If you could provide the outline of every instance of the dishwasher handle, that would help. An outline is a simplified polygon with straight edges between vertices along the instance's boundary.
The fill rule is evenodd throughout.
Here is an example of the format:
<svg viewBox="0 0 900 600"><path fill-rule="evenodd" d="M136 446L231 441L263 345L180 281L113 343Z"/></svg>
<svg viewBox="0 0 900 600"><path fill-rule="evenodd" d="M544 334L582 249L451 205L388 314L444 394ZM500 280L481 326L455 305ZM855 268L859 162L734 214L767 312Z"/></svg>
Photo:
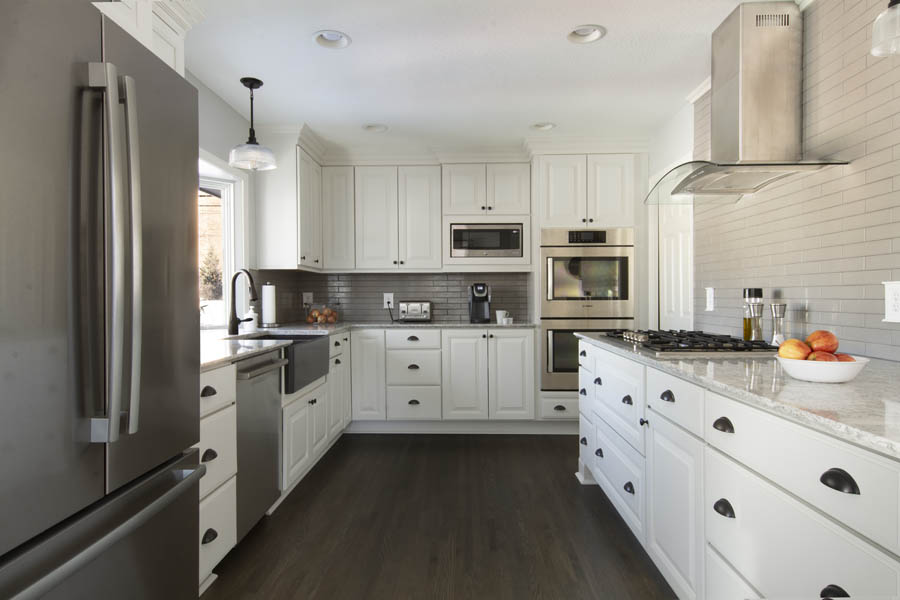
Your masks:
<svg viewBox="0 0 900 600"><path fill-rule="evenodd" d="M237 380L247 380L255 378L265 374L269 372L287 365L289 361L286 359L280 359L264 365L242 371L237 371Z"/></svg>

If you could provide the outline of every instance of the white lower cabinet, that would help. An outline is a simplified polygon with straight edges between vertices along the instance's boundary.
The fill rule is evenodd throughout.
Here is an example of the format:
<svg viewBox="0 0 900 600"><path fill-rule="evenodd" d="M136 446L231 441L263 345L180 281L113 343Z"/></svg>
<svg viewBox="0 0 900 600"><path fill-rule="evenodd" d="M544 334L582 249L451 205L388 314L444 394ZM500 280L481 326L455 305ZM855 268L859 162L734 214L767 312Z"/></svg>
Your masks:
<svg viewBox="0 0 900 600"><path fill-rule="evenodd" d="M534 333L530 330L496 330L488 332L488 372L489 418L501 420L533 419L535 390L533 350L534 346Z"/></svg>
<svg viewBox="0 0 900 600"><path fill-rule="evenodd" d="M283 457L282 462L282 489L286 490L305 473L312 461L312 448L310 433L312 429L311 416L313 412L307 400L301 397L283 409L282 428Z"/></svg>
<svg viewBox="0 0 900 600"><path fill-rule="evenodd" d="M441 420L441 386L407 386L387 386L387 420Z"/></svg>
<svg viewBox="0 0 900 600"><path fill-rule="evenodd" d="M710 600L755 600L760 597L757 592L741 578L739 574L710 546L706 545L705 578L705 595Z"/></svg>
<svg viewBox="0 0 900 600"><path fill-rule="evenodd" d="M680 599L703 599L704 564L703 491L703 441L677 426L651 410L648 414L647 455L646 477L647 487L646 549Z"/></svg>
<svg viewBox="0 0 900 600"><path fill-rule="evenodd" d="M643 544L645 540L645 499L646 495L645 478L645 464L642 456L622 438L602 419L598 418L595 423L595 439L596 451L592 473L608 497L639 541Z"/></svg>
<svg viewBox="0 0 900 600"><path fill-rule="evenodd" d="M330 364L328 376L329 393L328 412L328 436L329 440L335 439L346 425L344 414L346 399L349 395L348 376L349 370L344 355L340 355L330 359Z"/></svg>
<svg viewBox="0 0 900 600"><path fill-rule="evenodd" d="M352 398L352 420L385 420L386 416L385 395L386 391L385 368L385 333L383 329L366 329L352 332L351 340Z"/></svg>
<svg viewBox="0 0 900 600"><path fill-rule="evenodd" d="M206 467L206 472L199 482L200 497L204 498L208 494L237 473L236 414L236 408L233 404L200 420L200 442L198 446L200 453L200 459Z"/></svg>
<svg viewBox="0 0 900 600"><path fill-rule="evenodd" d="M458 419L473 420L489 418L488 397L488 333L486 329L444 329L442 333L442 416L444 420Z"/></svg>
<svg viewBox="0 0 900 600"><path fill-rule="evenodd" d="M199 583L203 584L212 574L212 570L236 544L236 475L199 502Z"/></svg>
<svg viewBox="0 0 900 600"><path fill-rule="evenodd" d="M312 426L312 453L314 457L318 457L323 452L329 441L329 391L327 385L321 385L319 388L310 394L311 398L307 401L312 410L311 418Z"/></svg>

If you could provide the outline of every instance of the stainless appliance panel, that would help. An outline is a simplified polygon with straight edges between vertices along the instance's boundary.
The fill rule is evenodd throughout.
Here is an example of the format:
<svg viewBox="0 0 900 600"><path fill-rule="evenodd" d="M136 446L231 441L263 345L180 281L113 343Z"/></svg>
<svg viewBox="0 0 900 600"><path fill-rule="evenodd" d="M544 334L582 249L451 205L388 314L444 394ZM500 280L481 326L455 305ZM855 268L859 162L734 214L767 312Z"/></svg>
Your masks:
<svg viewBox="0 0 900 600"><path fill-rule="evenodd" d="M555 247L541 247L541 318L605 318L630 319L634 317L634 248L626 246L596 247L591 246Z"/></svg>
<svg viewBox="0 0 900 600"><path fill-rule="evenodd" d="M198 563L197 549L199 520L197 505L200 478L206 470L200 463L198 450L192 449L99 502L78 516L55 527L0 562L0 597L93 600L97 598L182 599L196 598Z"/></svg>
<svg viewBox="0 0 900 600"><path fill-rule="evenodd" d="M494 223L486 224L464 223L451 223L450 228L450 257L455 258L514 257L523 257L523 245L524 225L520 223Z"/></svg>
<svg viewBox="0 0 900 600"><path fill-rule="evenodd" d="M279 386L281 365L280 352L273 352L239 362L237 368L237 395L236 404L238 468L240 475L237 480L237 540L241 540L263 516L280 495L279 477L280 473L281 395ZM327 336L322 336L326 341L325 355L327 360Z"/></svg>
<svg viewBox="0 0 900 600"><path fill-rule="evenodd" d="M567 247L584 245L592 247L603 246L634 246L634 232L632 228L616 228L601 230L573 230L561 228L546 228L541 230L541 246L560 246Z"/></svg>
<svg viewBox="0 0 900 600"><path fill-rule="evenodd" d="M634 325L633 319L546 319L541 321L541 345L542 351L541 374L541 391L576 391L578 383L578 339L573 335L577 332L602 332L621 329L631 329Z"/></svg>
<svg viewBox="0 0 900 600"><path fill-rule="evenodd" d="M4 3L0 31L0 78L4 83L0 99L0 129L17 150L4 152L0 165L0 307L0 378L3 388L0 415L0 556L104 496L104 445L88 443L88 419L104 410L103 381L103 346L102 171L102 97L84 89L85 64L100 60L101 16L89 1L9 0Z"/></svg>
<svg viewBox="0 0 900 600"><path fill-rule="evenodd" d="M107 489L111 491L176 455L199 440L199 406L196 400L199 383L199 324L194 307L198 306L197 237L198 139L197 92L191 85L110 20L103 19L103 60L116 66L120 77L131 77L134 81L137 132L128 131L131 140L137 139L139 152L139 186L143 209L139 216L143 224L142 313L142 326L138 332L142 340L139 395L140 416L136 432L127 435L124 429L119 440L107 445ZM123 382L123 412L127 412L126 421L135 417L129 395L131 379ZM133 341L139 336L126 326L126 366L131 364ZM123 106L122 121L127 123L128 114ZM133 319L129 309L128 324Z"/></svg>

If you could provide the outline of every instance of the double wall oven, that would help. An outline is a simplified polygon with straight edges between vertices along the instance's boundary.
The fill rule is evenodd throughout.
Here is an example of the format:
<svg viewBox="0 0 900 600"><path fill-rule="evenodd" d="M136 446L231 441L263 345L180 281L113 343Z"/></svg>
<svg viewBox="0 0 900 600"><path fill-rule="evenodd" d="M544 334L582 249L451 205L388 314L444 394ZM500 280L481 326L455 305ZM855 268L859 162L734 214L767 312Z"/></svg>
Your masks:
<svg viewBox="0 0 900 600"><path fill-rule="evenodd" d="M542 361L541 389L547 391L577 390L578 364L576 331L607 331L634 328L634 234L631 228L601 230L543 229L541 237L541 295Z"/></svg>

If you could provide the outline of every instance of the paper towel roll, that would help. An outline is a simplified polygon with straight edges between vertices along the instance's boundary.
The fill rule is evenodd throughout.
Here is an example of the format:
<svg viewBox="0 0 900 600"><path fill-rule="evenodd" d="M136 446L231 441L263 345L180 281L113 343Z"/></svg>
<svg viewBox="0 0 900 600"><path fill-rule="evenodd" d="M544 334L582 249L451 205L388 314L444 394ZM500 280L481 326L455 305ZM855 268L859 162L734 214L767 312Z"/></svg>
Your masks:
<svg viewBox="0 0 900 600"><path fill-rule="evenodd" d="M272 326L277 324L276 315L276 286L268 282L262 286L262 326L267 327Z"/></svg>

